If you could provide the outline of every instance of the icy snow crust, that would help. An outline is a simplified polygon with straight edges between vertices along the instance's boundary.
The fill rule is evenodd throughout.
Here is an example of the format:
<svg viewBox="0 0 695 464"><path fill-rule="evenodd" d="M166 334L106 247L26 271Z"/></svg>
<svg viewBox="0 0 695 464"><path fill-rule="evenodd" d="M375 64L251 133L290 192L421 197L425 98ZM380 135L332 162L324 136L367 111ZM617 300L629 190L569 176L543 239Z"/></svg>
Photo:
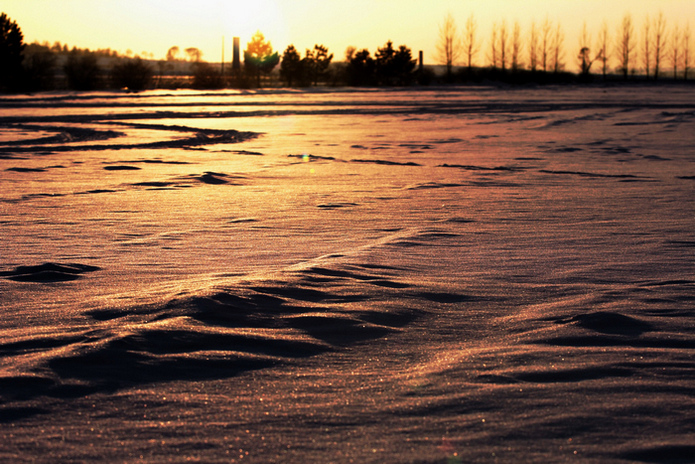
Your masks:
<svg viewBox="0 0 695 464"><path fill-rule="evenodd" d="M19 462L109 461L116 462L388 462L411 463L497 462L690 462L695 452L695 88L668 87L512 89L474 88L376 91L150 92L139 94L47 94L0 99L0 460Z"/></svg>

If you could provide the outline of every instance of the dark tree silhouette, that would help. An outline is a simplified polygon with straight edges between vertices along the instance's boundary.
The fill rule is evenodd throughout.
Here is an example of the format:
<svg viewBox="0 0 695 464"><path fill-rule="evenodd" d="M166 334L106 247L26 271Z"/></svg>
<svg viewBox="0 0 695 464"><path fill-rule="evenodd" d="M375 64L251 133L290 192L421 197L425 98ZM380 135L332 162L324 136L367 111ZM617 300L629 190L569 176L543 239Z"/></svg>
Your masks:
<svg viewBox="0 0 695 464"><path fill-rule="evenodd" d="M258 30L247 44L247 48L244 52L244 65L247 73L256 79L258 88L261 84L261 75L270 73L280 61L279 54L273 51L270 42L266 41L262 33Z"/></svg>
<svg viewBox="0 0 695 464"><path fill-rule="evenodd" d="M654 51L654 80L659 78L660 69L664 58L666 46L666 21L662 12L660 12L654 23L653 47Z"/></svg>
<svg viewBox="0 0 695 464"><path fill-rule="evenodd" d="M375 73L376 65L374 59L370 56L370 52L366 49L356 52L354 48L349 48L346 53L346 58L348 63L346 69L346 74L347 80L350 85L358 86L373 85L375 84Z"/></svg>
<svg viewBox="0 0 695 464"><path fill-rule="evenodd" d="M413 77L412 74L416 64L412 57L411 50L402 44L397 51L395 50L391 41L388 41L384 47L378 49L376 53L376 66L377 78L380 84L385 85L406 85L410 83Z"/></svg>
<svg viewBox="0 0 695 464"><path fill-rule="evenodd" d="M521 37L521 27L518 21L515 21L511 39L511 45L510 49L511 53L511 68L513 72L517 72L523 68L523 64L521 61L521 52L522 48Z"/></svg>
<svg viewBox="0 0 695 464"><path fill-rule="evenodd" d="M469 75L472 71L473 61L475 56L479 50L479 46L476 35L477 25L472 13L468 18L465 25L463 40L463 44Z"/></svg>
<svg viewBox="0 0 695 464"><path fill-rule="evenodd" d="M291 87L295 83L300 82L302 75L302 67L301 58L294 45L289 45L284 52L281 63L280 72L281 79L286 82L287 86Z"/></svg>
<svg viewBox="0 0 695 464"><path fill-rule="evenodd" d="M646 16L643 27L643 37L642 48L641 48L646 77L649 78L651 70L652 59L651 47L652 41L651 26L652 22L649 16Z"/></svg>
<svg viewBox="0 0 695 464"><path fill-rule="evenodd" d="M306 50L305 61L305 71L307 72L309 81L316 85L317 85L320 79L325 79L328 69L333 58L333 54L328 55L328 48L322 45L315 44L313 51Z"/></svg>
<svg viewBox="0 0 695 464"><path fill-rule="evenodd" d="M546 16L546 18L541 27L540 46L540 52L541 66L544 72L547 72L549 65L551 52L552 28L552 23Z"/></svg>
<svg viewBox="0 0 695 464"><path fill-rule="evenodd" d="M678 69L680 63L681 55L681 33L679 28L677 24L676 24L673 31L671 35L671 43L669 53L673 70L673 79L677 79Z"/></svg>
<svg viewBox="0 0 695 464"><path fill-rule="evenodd" d="M533 72L537 71L538 64L539 38L538 33L538 28L535 21L532 21L529 36L528 55L529 53L529 69Z"/></svg>
<svg viewBox="0 0 695 464"><path fill-rule="evenodd" d="M577 58L580 66L581 76L585 79L589 78L591 67L595 59L599 59L599 55L592 60L590 46L591 38L588 31L586 21L584 23L581 31L579 45L580 43L580 51Z"/></svg>
<svg viewBox="0 0 695 464"><path fill-rule="evenodd" d="M140 91L145 89L150 86L152 79L152 69L138 57L134 59L126 59L113 66L111 73L112 85L116 88L124 88L133 91Z"/></svg>
<svg viewBox="0 0 695 464"><path fill-rule="evenodd" d="M623 73L623 76L627 81L630 70L630 66L633 55L634 47L634 42L632 20L630 15L626 14L623 18L618 37L617 51L620 62L619 70Z"/></svg>
<svg viewBox="0 0 695 464"><path fill-rule="evenodd" d="M553 72L557 74L564 69L563 56L563 52L564 34L562 31L561 25L558 23L555 28L552 38L552 62Z"/></svg>
<svg viewBox="0 0 695 464"><path fill-rule="evenodd" d="M499 41L498 49L498 53L500 65L502 70L506 70L507 66L508 56L508 46L509 38L507 24L506 20L502 20L499 27L498 32L499 33L498 37Z"/></svg>
<svg viewBox="0 0 695 464"><path fill-rule="evenodd" d="M690 24L686 23L682 36L683 42L682 51L683 61L683 70L684 74L683 76L684 80L687 80L690 69L691 57L691 33Z"/></svg>
<svg viewBox="0 0 695 464"><path fill-rule="evenodd" d="M608 25L606 21L604 21L600 30L599 35L598 43L599 53L598 59L601 61L602 65L601 69L603 78L605 81L608 69L608 65L609 53L608 49L609 39Z"/></svg>
<svg viewBox="0 0 695 464"><path fill-rule="evenodd" d="M23 53L25 46L23 42L23 35L16 22L7 17L5 13L0 14L0 89L15 90L19 85L21 80Z"/></svg>

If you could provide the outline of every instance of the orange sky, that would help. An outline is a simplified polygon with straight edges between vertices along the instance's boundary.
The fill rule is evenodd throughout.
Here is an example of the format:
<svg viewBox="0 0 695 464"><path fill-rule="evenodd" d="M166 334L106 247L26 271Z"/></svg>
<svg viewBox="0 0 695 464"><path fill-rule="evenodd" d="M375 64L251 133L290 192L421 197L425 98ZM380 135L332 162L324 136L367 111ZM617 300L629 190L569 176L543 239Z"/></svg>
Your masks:
<svg viewBox="0 0 695 464"><path fill-rule="evenodd" d="M624 13L631 13L638 33L645 18L663 12L670 27L677 23L683 28L688 20L695 28L695 0L527 0L436 0L414 1L372 0L335 0L320 2L304 0L113 0L3 0L0 9L19 24L27 42L39 41L60 42L93 49L110 48L123 52L130 50L137 54L150 53L157 59L164 57L168 48L175 45L181 48L196 47L202 50L205 61L217 61L221 58L222 36L226 38L225 60L231 60L232 36L240 36L243 48L255 30L260 30L279 52L292 43L301 51L318 43L324 44L341 60L348 45L374 51L388 40L409 46L416 56L419 49L424 51L426 64L437 63L435 50L439 27L447 13L451 12L461 29L470 13L476 18L483 49L478 58L479 64L486 64L487 41L493 22L504 20L510 25L517 21L522 25L522 32L527 32L532 21L541 22L547 18L561 24L565 33L566 61L574 64L574 49L578 47L578 33L585 20L591 32L596 33L605 19L615 32Z"/></svg>

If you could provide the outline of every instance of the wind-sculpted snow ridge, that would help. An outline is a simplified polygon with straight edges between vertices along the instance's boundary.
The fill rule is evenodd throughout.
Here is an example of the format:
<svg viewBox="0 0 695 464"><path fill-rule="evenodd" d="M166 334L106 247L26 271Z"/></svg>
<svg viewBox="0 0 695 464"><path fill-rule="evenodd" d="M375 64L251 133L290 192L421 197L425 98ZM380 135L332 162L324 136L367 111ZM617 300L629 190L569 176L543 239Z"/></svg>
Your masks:
<svg viewBox="0 0 695 464"><path fill-rule="evenodd" d="M60 397L80 396L98 391L107 391L144 383L222 378L230 377L246 370L278 365L384 336L405 326L421 315L426 302L444 298L453 301L457 296L424 292L411 284L395 280L396 271L371 265L332 265L311 267L289 273L284 280L251 280L209 292L176 297L160 304L91 310L86 315L91 321L82 329L73 328L64 332L57 328L50 332L6 338L0 348L3 359L13 365L14 374L0 379L1 401L21 400L41 395ZM90 266L50 264L34 268L20 267L8 276L34 282L63 280L39 274L47 272L71 275L96 270ZM22 361L25 353L34 353L30 360ZM408 305L396 304L395 300L410 301Z"/></svg>
<svg viewBox="0 0 695 464"><path fill-rule="evenodd" d="M99 270L99 267L76 263L65 264L49 263L32 266L18 266L15 270L11 271L0 272L0 277L4 277L11 280L29 282L56 282L74 280L79 279L82 274Z"/></svg>
<svg viewBox="0 0 695 464"><path fill-rule="evenodd" d="M200 148L209 145L236 143L254 138L259 134L251 132L242 132L235 130L197 129L178 126L171 127L163 126L157 126L153 128L166 133L187 134L187 137L136 143L120 143L116 142L105 144L92 143L98 141L127 138L124 133L108 130L106 131L91 129L61 128L37 126L34 130L40 131L44 130L59 131L59 135L37 139L8 142L0 142L0 154L25 153L34 153L48 150L52 152L95 151L134 149ZM137 126L129 125L139 129L154 129L149 126Z"/></svg>

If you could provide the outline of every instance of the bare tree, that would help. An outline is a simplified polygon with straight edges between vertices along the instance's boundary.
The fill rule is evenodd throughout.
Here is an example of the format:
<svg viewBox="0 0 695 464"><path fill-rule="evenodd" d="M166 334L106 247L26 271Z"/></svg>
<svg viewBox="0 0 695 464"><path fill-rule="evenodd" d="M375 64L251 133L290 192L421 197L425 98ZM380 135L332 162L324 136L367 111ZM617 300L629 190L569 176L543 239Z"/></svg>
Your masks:
<svg viewBox="0 0 695 464"><path fill-rule="evenodd" d="M608 23L604 21L601 28L598 41L599 57L602 63L602 74L605 81L608 67L607 65L609 57L608 50L609 38L608 27Z"/></svg>
<svg viewBox="0 0 695 464"><path fill-rule="evenodd" d="M499 50L500 62L502 70L506 70L507 65L507 61L508 41L509 39L506 20L503 20L500 25L499 32Z"/></svg>
<svg viewBox="0 0 695 464"><path fill-rule="evenodd" d="M669 56L671 60L671 64L673 69L673 79L677 78L679 63L680 65L681 53L681 43L682 39L678 24L676 24L671 35L671 46L669 52Z"/></svg>
<svg viewBox="0 0 695 464"><path fill-rule="evenodd" d="M660 65L664 56L666 37L666 21L662 12L660 12L654 23L654 42L653 46L654 52L654 79L658 79L659 75Z"/></svg>
<svg viewBox="0 0 695 464"><path fill-rule="evenodd" d="M623 18L618 38L617 50L620 61L620 69L623 73L624 79L627 79L630 71L631 57L632 59L634 48L634 43L632 19L630 15L626 14Z"/></svg>
<svg viewBox="0 0 695 464"><path fill-rule="evenodd" d="M579 44L580 52L578 56L579 64L582 76L588 76L593 61L590 56L590 47L591 39L588 31L586 22L584 22L582 28L580 35Z"/></svg>
<svg viewBox="0 0 695 464"><path fill-rule="evenodd" d="M440 62L446 65L447 71L447 77L451 79L453 65L457 62L462 52L462 43L459 38L456 23L451 13L448 13L444 21L440 26L439 31L439 40L437 44L437 56Z"/></svg>
<svg viewBox="0 0 695 464"><path fill-rule="evenodd" d="M497 51L498 43L497 39L498 31L498 26L496 22L494 22L492 28L491 38L490 45L490 53L489 57L491 64L491 68L496 69L497 67L498 54Z"/></svg>
<svg viewBox="0 0 695 464"><path fill-rule="evenodd" d="M564 53L563 49L564 39L564 34L559 23L558 23L555 28L552 39L552 64L553 72L557 73L564 68L564 63L562 62Z"/></svg>
<svg viewBox="0 0 695 464"><path fill-rule="evenodd" d="M683 59L684 81L688 79L690 61L691 33L690 24L686 23L683 33L683 49L682 53Z"/></svg>
<svg viewBox="0 0 695 464"><path fill-rule="evenodd" d="M477 29L477 25L472 13L468 18L465 25L463 41L463 46L467 61L469 73L472 69L473 59L479 50L479 46L476 35Z"/></svg>
<svg viewBox="0 0 695 464"><path fill-rule="evenodd" d="M198 61L199 63L202 58L202 53L198 48L194 47L190 47L185 49L185 53L189 56L189 61L197 63Z"/></svg>
<svg viewBox="0 0 695 464"><path fill-rule="evenodd" d="M646 77L649 78L651 69L651 58L652 54L651 47L652 40L651 33L651 26L652 22L651 18L647 15L644 22L643 27L642 53L643 63L644 64Z"/></svg>
<svg viewBox="0 0 695 464"><path fill-rule="evenodd" d="M517 71L523 66L521 62L521 51L522 47L521 38L521 28L519 22L515 21L512 34L511 49L511 68L513 72Z"/></svg>
<svg viewBox="0 0 695 464"><path fill-rule="evenodd" d="M529 67L532 72L534 72L537 70L538 62L538 42L539 38L538 36L539 32L535 21L533 21L531 25L529 36Z"/></svg>
<svg viewBox="0 0 695 464"><path fill-rule="evenodd" d="M545 73L548 69L550 55L551 43L552 24L548 18L546 17L541 29L540 53L542 68Z"/></svg>
<svg viewBox="0 0 695 464"><path fill-rule="evenodd" d="M179 51L180 51L178 46L171 46L167 52L166 57L167 62L168 61L175 61L178 59Z"/></svg>

